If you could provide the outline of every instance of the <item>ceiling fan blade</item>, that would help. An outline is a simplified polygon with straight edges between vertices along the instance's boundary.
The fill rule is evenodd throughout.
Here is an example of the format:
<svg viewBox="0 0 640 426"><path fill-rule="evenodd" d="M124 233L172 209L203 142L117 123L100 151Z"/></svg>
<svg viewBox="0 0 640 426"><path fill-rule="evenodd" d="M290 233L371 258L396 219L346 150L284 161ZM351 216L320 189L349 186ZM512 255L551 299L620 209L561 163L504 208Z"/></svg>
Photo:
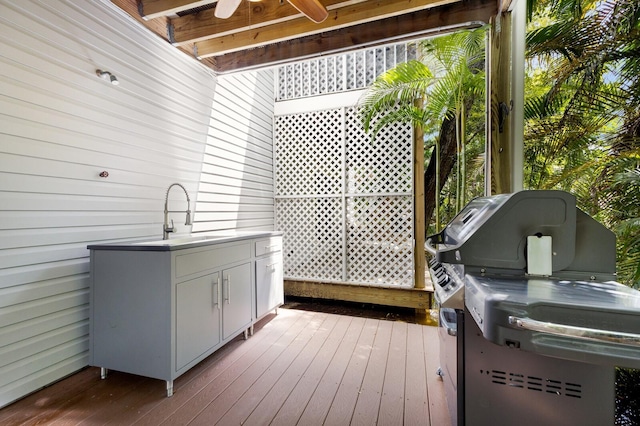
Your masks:
<svg viewBox="0 0 640 426"><path fill-rule="evenodd" d="M323 22L328 16L328 12L326 8L321 4L319 0L288 0L289 3L306 16L313 21L317 23Z"/></svg>
<svg viewBox="0 0 640 426"><path fill-rule="evenodd" d="M239 6L242 0L218 0L216 7L215 6L214 16L221 19L226 19L230 17L236 10Z"/></svg>

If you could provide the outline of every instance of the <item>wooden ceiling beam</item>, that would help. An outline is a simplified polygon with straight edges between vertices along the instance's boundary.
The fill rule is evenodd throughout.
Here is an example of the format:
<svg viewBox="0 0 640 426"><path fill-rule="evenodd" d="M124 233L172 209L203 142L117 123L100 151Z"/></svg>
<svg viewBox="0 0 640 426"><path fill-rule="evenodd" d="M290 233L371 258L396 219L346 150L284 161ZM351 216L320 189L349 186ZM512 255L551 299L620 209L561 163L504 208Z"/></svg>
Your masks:
<svg viewBox="0 0 640 426"><path fill-rule="evenodd" d="M317 24L305 18L298 18L285 22L212 38L195 43L196 53L197 58L204 58L246 49L251 49L275 43L325 32L405 14L454 2L460 0L383 0L375 1L371 0L365 2L354 4L330 11L329 18L321 23ZM380 22L375 24L381 26Z"/></svg>
<svg viewBox="0 0 640 426"><path fill-rule="evenodd" d="M170 16L180 12L215 3L218 0L139 0L139 12L144 20L149 20L165 16Z"/></svg>
<svg viewBox="0 0 640 426"><path fill-rule="evenodd" d="M413 39L421 35L434 35L441 32L451 31L453 27L466 24L474 26L489 22L490 18L498 13L498 3L494 0L466 0L461 2L450 4L363 24L285 42L278 43L246 51L240 51L210 58L214 64L213 69L220 74L263 67L325 54L330 54L397 41Z"/></svg>
<svg viewBox="0 0 640 426"><path fill-rule="evenodd" d="M175 45L200 41L217 36L222 36L241 31L263 27L267 25L283 22L304 16L286 1L282 3L272 0L257 2L242 2L236 11L230 18L224 19L215 18L215 9L207 10L171 19L170 24L170 41ZM361 3L368 0L324 0L323 3L329 10L339 8L351 4Z"/></svg>

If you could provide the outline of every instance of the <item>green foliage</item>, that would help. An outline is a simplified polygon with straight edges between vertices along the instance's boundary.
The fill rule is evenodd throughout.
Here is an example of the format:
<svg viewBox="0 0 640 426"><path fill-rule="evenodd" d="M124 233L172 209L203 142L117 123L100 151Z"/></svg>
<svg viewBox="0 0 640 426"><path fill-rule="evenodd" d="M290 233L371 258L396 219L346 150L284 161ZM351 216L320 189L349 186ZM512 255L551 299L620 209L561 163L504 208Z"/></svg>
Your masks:
<svg viewBox="0 0 640 426"><path fill-rule="evenodd" d="M525 93L525 184L530 189L555 188L570 191L577 196L580 207L617 233L619 281L638 287L640 280L640 186L637 179L640 171L640 4L635 0L563 0L558 1L540 1L532 3L532 24L527 36L527 57L532 70L527 74Z"/></svg>
<svg viewBox="0 0 640 426"><path fill-rule="evenodd" d="M401 64L379 76L359 103L359 109L364 128L375 136L379 130L392 122L405 122L421 128L425 134L424 145L427 158L435 148L435 163L440 164L439 152L443 122L447 119L455 119L457 131L458 158L455 176L451 176L454 185L451 190L455 195L458 208L464 200L479 193L468 194L467 176L472 177L471 188L475 191L479 189L477 167L483 165L478 160L479 154L484 148L484 96L485 82L484 63L486 27L474 30L462 31L422 41L419 45L420 57L416 60ZM449 212L448 207L435 207L435 229L439 228L440 214ZM439 170L437 166L433 177L436 187L441 187ZM445 203L448 197L439 195L435 206Z"/></svg>
<svg viewBox="0 0 640 426"><path fill-rule="evenodd" d="M615 420L614 425L619 426L630 426L640 424L640 386L637 385L640 383L640 369L620 368L617 367L615 377L616 398L615 411Z"/></svg>
<svg viewBox="0 0 640 426"><path fill-rule="evenodd" d="M632 286L640 287L640 73L640 2L633 0L528 0L527 9L530 20L527 35L527 59L529 66L525 82L524 183L528 189L562 189L575 194L582 209L616 232L618 247L618 280ZM466 102L484 97L484 30L462 32L428 40L421 44L422 55L418 60L400 65L379 78L361 103L362 118L366 128L374 133L393 120L405 122L424 128L426 152L439 150L443 122L454 117L458 132L457 170L439 187L436 212L436 230L441 214L445 222L458 211L461 201L483 193L484 109L476 102Z"/></svg>
<svg viewBox="0 0 640 426"><path fill-rule="evenodd" d="M425 110L415 105L415 100L423 98L434 83L434 75L426 65L419 61L415 60L406 63L402 63L384 73L377 78L361 102L359 109L365 131L373 131L374 137L380 129L393 122L401 122L410 123L417 126L426 126L431 119Z"/></svg>

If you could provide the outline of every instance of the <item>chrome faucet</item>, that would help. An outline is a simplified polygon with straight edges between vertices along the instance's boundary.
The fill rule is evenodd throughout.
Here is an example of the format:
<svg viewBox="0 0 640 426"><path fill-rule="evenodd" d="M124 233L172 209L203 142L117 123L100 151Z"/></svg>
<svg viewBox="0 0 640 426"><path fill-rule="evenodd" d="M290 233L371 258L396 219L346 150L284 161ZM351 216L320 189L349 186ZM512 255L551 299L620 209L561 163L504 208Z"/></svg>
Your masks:
<svg viewBox="0 0 640 426"><path fill-rule="evenodd" d="M192 225L190 206L190 199L187 190L181 184L177 183L172 183L168 188L166 192L164 208L163 240L167 240L170 232L171 233L176 231L172 219L171 221L171 225L169 225L168 220L168 213L178 213L183 211L172 211L168 210L168 200L169 192L173 186L178 186L184 190L187 199L187 203L186 218L185 225Z"/></svg>

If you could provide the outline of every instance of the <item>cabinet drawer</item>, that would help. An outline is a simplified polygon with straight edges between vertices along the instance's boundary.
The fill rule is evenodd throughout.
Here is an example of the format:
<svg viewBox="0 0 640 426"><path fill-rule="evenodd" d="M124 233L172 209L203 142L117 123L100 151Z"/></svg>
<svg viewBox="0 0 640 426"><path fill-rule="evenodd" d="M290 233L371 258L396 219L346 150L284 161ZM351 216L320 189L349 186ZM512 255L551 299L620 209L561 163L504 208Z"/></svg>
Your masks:
<svg viewBox="0 0 640 426"><path fill-rule="evenodd" d="M212 248L205 250L177 255L175 262L175 277L178 278L217 268L224 265L238 262L251 258L249 242L241 244L213 246Z"/></svg>
<svg viewBox="0 0 640 426"><path fill-rule="evenodd" d="M255 242L255 256L261 256L276 252L282 251L282 240L280 237L268 238L270 239L259 240Z"/></svg>

